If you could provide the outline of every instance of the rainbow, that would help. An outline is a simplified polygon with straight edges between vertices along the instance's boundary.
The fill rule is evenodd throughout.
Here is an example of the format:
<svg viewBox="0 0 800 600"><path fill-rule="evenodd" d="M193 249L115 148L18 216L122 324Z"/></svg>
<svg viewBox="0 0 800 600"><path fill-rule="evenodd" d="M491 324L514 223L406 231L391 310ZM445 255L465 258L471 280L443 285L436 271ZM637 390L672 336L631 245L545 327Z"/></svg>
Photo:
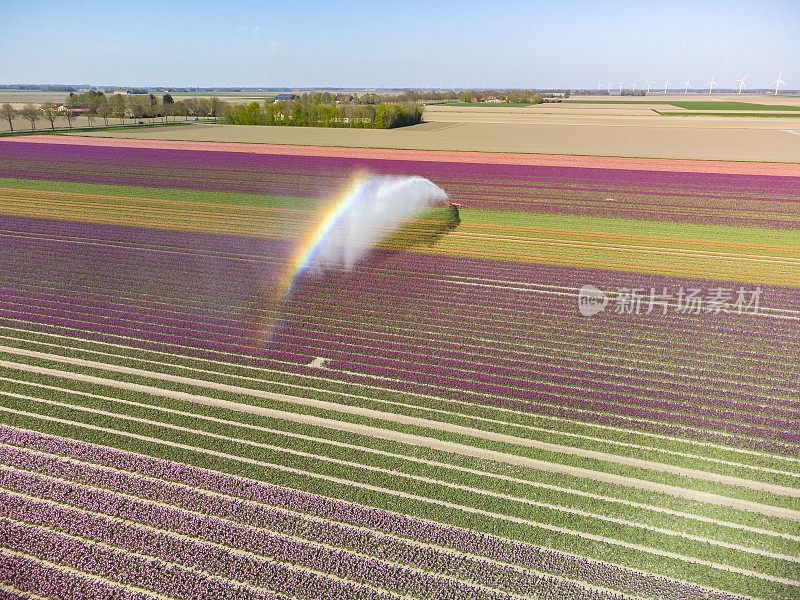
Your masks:
<svg viewBox="0 0 800 600"><path fill-rule="evenodd" d="M298 244L282 275L278 278L276 289L277 299L281 300L289 295L296 282L313 266L315 257L332 232L347 214L358 197L358 194L368 181L369 175L365 173L359 173L353 176L349 184L320 212L316 221L308 228Z"/></svg>
<svg viewBox="0 0 800 600"><path fill-rule="evenodd" d="M282 312L282 307L295 285L312 266L320 247L349 211L357 198L358 193L367 182L369 175L365 173L358 173L353 175L348 185L319 212L315 220L303 233L286 265L272 285L265 302L271 317L261 323L258 329L257 337L263 341L272 337L275 324Z"/></svg>
<svg viewBox="0 0 800 600"><path fill-rule="evenodd" d="M411 217L434 202L447 200L448 196L443 190L428 180L417 176L375 176L365 171L353 175L348 184L318 213L315 221L306 228L284 268L272 283L267 303L272 318L260 327L262 333L272 330L275 322L283 312L282 308L297 283L312 267L342 266L349 269L362 251L368 249L383 236L400 227L404 220ZM353 223L346 220L361 217L367 218L364 237L355 241L350 237L353 232ZM342 255L338 254L337 241L333 236L342 236ZM394 209L389 212L380 212L381 205ZM353 213L355 207L359 212Z"/></svg>

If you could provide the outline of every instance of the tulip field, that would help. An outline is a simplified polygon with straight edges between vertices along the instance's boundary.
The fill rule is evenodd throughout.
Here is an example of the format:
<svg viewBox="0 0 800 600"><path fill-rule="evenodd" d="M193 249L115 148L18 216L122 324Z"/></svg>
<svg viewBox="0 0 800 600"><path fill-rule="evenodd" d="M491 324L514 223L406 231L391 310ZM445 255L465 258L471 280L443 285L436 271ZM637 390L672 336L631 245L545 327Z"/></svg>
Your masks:
<svg viewBox="0 0 800 600"><path fill-rule="evenodd" d="M565 157L31 136L0 140L0 599L292 599L793 600L800 596L800 171L795 165ZM352 268L304 274L281 302L270 301L271 290L315 216L320 200L337 194L353 172L427 177L459 204L461 223L428 246L380 245ZM605 304L584 314L587 285Z"/></svg>

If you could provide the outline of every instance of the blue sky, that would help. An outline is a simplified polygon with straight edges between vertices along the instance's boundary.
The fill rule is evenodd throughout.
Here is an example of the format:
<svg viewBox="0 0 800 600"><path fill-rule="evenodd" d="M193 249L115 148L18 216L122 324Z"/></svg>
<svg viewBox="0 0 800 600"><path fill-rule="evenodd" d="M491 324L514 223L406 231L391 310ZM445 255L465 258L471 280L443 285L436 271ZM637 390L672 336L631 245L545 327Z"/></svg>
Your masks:
<svg viewBox="0 0 800 600"><path fill-rule="evenodd" d="M597 87L598 81L655 81L661 87L667 76L676 88L692 74L693 87L707 83L713 74L723 87L737 86L734 80L749 72L748 86L767 87L781 69L789 88L800 88L800 0L727 1L679 0L594 2L567 0L517 2L504 0L327 2L304 0L285 2L153 0L85 2L0 0L3 34L0 43L0 83L87 83L95 85L408 87Z"/></svg>

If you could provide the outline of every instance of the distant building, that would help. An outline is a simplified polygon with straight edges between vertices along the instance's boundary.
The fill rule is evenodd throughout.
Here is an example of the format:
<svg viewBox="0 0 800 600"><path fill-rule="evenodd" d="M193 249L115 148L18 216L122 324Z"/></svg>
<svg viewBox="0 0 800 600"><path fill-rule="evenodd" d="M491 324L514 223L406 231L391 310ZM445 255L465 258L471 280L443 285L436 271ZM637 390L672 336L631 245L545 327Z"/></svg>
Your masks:
<svg viewBox="0 0 800 600"><path fill-rule="evenodd" d="M90 112L92 108L86 107L69 107L62 105L56 109L60 112L65 112L70 109L73 113L80 114L85 114Z"/></svg>
<svg viewBox="0 0 800 600"><path fill-rule="evenodd" d="M344 93L342 94L337 94L336 97L336 102L353 102L355 97L351 94Z"/></svg>
<svg viewBox="0 0 800 600"><path fill-rule="evenodd" d="M295 94L287 93L280 93L275 96L275 101L285 101L294 100L300 97Z"/></svg>
<svg viewBox="0 0 800 600"><path fill-rule="evenodd" d="M130 90L126 89L115 89L114 91L113 89L113 94L129 94L131 93Z"/></svg>

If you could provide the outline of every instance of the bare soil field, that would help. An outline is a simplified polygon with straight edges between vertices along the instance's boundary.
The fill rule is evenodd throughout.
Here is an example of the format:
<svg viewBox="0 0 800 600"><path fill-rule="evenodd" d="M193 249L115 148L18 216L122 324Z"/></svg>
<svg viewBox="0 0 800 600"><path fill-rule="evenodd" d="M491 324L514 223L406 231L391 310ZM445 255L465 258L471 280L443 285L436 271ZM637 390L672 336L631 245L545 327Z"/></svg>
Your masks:
<svg viewBox="0 0 800 600"><path fill-rule="evenodd" d="M555 103L525 107L428 105L425 110L425 124L391 130L368 130L212 125L134 130L81 132L81 135L143 139L250 143L264 144L518 153L765 162L800 162L800 119L788 118L713 116L674 117L658 115L653 111L692 112L655 102L724 100L768 104L797 105L800 112L800 97L749 95L670 95L656 94L645 101L640 97L630 99L611 96L583 96L571 99L581 102ZM66 95L59 92L7 92L0 92L0 102L9 101L21 107L22 103L61 100ZM29 128L29 122L17 118L13 127L18 130ZM237 101L251 101L256 94L234 96ZM40 121L36 128L49 129L49 122ZM86 118L79 118L76 126L87 126ZM67 122L59 118L55 127L65 127ZM0 123L0 130L8 130L8 123Z"/></svg>
<svg viewBox="0 0 800 600"><path fill-rule="evenodd" d="M733 117L695 117L690 120L676 117L647 118L623 117L565 117L553 115L519 115L458 113L452 112L425 112L428 123L394 130L374 130L211 125L124 131L89 132L84 135L145 139L230 142L377 148L555 154L710 160L778 162L800 162L800 132L800 120L793 128L794 119L749 119Z"/></svg>
<svg viewBox="0 0 800 600"><path fill-rule="evenodd" d="M30 90L32 91L4 90L0 90L0 103L9 103L18 108L25 104L30 103L36 104L62 102L68 96L68 92L53 92Z"/></svg>

